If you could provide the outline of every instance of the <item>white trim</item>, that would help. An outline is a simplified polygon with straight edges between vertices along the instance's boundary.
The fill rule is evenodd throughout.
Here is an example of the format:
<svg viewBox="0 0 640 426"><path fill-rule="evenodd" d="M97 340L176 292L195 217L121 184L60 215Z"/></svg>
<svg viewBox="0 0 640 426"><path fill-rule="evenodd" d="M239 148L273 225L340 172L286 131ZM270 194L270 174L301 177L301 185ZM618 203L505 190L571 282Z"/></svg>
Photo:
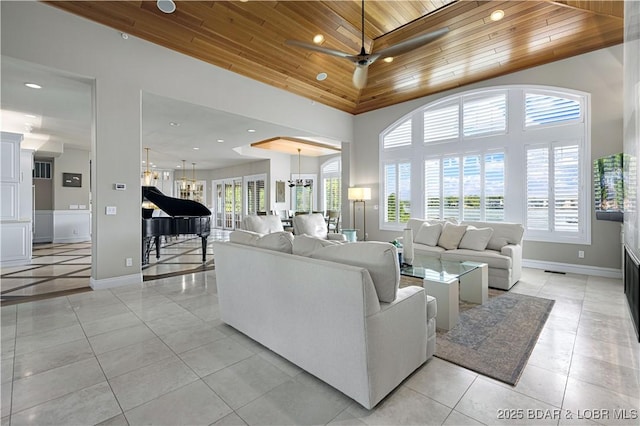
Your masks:
<svg viewBox="0 0 640 426"><path fill-rule="evenodd" d="M93 290L100 290L118 287L131 284L139 284L143 282L143 276L141 272L138 273L115 277L97 280L92 277L90 279L90 285Z"/></svg>
<svg viewBox="0 0 640 426"><path fill-rule="evenodd" d="M53 210L53 243L65 243L84 242L91 241L91 214L90 210Z"/></svg>
<svg viewBox="0 0 640 426"><path fill-rule="evenodd" d="M527 259L523 259L522 262L523 267L546 270L595 276L619 279L622 279L622 269L609 268L586 265L581 265L555 262L535 260Z"/></svg>

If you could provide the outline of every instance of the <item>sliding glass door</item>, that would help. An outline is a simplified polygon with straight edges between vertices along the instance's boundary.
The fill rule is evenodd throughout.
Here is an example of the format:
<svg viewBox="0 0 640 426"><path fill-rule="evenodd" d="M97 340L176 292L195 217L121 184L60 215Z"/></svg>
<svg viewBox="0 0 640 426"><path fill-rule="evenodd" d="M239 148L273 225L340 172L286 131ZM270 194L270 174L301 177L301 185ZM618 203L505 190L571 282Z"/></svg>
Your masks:
<svg viewBox="0 0 640 426"><path fill-rule="evenodd" d="M242 220L242 178L231 178L228 179L213 181L213 186L215 193L214 213L213 211L215 227L221 229L226 229L230 230L239 228Z"/></svg>

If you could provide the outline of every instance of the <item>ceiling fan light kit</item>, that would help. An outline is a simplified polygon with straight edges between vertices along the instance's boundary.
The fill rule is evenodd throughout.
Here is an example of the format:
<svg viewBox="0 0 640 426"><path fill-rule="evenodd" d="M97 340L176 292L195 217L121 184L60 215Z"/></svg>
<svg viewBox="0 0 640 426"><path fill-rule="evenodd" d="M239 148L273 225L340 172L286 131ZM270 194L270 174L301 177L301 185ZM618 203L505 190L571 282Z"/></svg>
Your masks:
<svg viewBox="0 0 640 426"><path fill-rule="evenodd" d="M439 29L404 41L388 47L376 52L366 53L365 46L365 27L364 29L365 17L364 0L362 0L361 29L361 49L359 54L355 55L340 51L323 47L317 45L295 40L286 40L284 44L303 48L331 56L343 58L351 61L356 65L352 79L354 87L359 90L364 88L367 83L368 71L368 67L378 59L382 57L385 62L393 62L393 57L410 51L420 47L437 39L449 32L449 27L444 27Z"/></svg>

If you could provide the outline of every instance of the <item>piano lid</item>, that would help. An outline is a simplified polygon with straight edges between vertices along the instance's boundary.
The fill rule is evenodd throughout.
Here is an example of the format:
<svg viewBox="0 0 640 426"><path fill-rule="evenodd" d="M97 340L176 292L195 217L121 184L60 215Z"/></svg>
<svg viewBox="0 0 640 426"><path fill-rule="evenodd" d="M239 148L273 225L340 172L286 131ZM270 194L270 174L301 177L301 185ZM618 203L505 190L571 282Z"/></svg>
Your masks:
<svg viewBox="0 0 640 426"><path fill-rule="evenodd" d="M169 215L173 217L190 217L211 216L211 211L201 203L191 200L182 199L166 196L154 186L142 186L142 200L148 200Z"/></svg>

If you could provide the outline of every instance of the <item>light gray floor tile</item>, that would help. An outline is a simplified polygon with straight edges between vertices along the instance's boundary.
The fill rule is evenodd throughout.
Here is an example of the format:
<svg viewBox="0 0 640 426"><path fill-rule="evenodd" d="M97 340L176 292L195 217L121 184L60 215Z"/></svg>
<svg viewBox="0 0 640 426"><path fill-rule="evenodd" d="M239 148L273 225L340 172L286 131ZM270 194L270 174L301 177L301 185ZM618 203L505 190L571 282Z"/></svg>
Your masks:
<svg viewBox="0 0 640 426"><path fill-rule="evenodd" d="M247 424L234 412L232 412L232 413L215 422L212 426L246 426Z"/></svg>
<svg viewBox="0 0 640 426"><path fill-rule="evenodd" d="M624 366L613 364L590 357L574 354L569 375L569 377L593 384L640 400L640 370L635 369Z"/></svg>
<svg viewBox="0 0 640 426"><path fill-rule="evenodd" d="M118 415L121 411L107 381L81 389L12 415L11 425L21 425L25 424L38 425L48 424L55 425L68 425L95 424Z"/></svg>
<svg viewBox="0 0 640 426"><path fill-rule="evenodd" d="M5 382L13 380L14 356L7 356L3 357L0 363L0 371L1 379L0 383L5 383Z"/></svg>
<svg viewBox="0 0 640 426"><path fill-rule="evenodd" d="M348 406L350 400L338 392L328 392L315 386L294 380L290 380L273 389L235 412L249 425L308 425L325 424L333 419Z"/></svg>
<svg viewBox="0 0 640 426"><path fill-rule="evenodd" d="M204 382L216 392L232 409L237 409L259 397L268 391L285 382L291 378L288 375L258 356L254 355L227 368L223 369L204 378Z"/></svg>
<svg viewBox="0 0 640 426"><path fill-rule="evenodd" d="M96 335L124 328L129 328L144 324L133 312L127 312L122 314L112 316L94 321L82 322L82 327L88 337L96 336Z"/></svg>
<svg viewBox="0 0 640 426"><path fill-rule="evenodd" d="M367 410L354 402L347 410L354 418L358 419L368 425L410 425L423 424L427 425L436 424L442 424L450 413L451 409L427 397L404 386L397 388L376 406L374 410Z"/></svg>
<svg viewBox="0 0 640 426"><path fill-rule="evenodd" d="M597 423L611 424L619 424L638 425L638 416L634 419L626 419L615 420L615 414L632 413L634 409L636 414L640 416L640 400L606 389L602 387L569 377L565 396L562 407L565 418L568 411L572 421L589 420L593 419L588 415L589 411L598 410L606 410L610 414L611 418L606 421L601 422L596 420Z"/></svg>
<svg viewBox="0 0 640 426"><path fill-rule="evenodd" d="M330 426L364 426L367 424L360 420L356 418L351 414L349 412L348 408L344 410L330 422L327 424Z"/></svg>
<svg viewBox="0 0 640 426"><path fill-rule="evenodd" d="M148 327L158 335L165 335L187 329L191 327L198 326L203 324L203 320L193 314L174 304L182 312L168 316L163 316L159 318L145 321Z"/></svg>
<svg viewBox="0 0 640 426"><path fill-rule="evenodd" d="M640 368L640 344L632 345L635 347L621 346L614 343L604 344L601 340L593 339L587 336L579 335L576 339L574 350L574 354L581 355L618 365L638 369Z"/></svg>
<svg viewBox="0 0 640 426"><path fill-rule="evenodd" d="M45 315L41 315L23 318L18 321L17 330L17 336L27 336L35 333L39 333L60 328L72 326L78 324L78 320L75 314L72 310L65 310L58 313L52 313Z"/></svg>
<svg viewBox="0 0 640 426"><path fill-rule="evenodd" d="M167 393L155 399L124 413L130 425L144 425L148 424L172 426L177 425L208 425L233 412L219 397L200 380L183 387Z"/></svg>
<svg viewBox="0 0 640 426"><path fill-rule="evenodd" d="M16 355L36 351L81 339L86 339L85 335L79 324L75 325L36 333L26 336L18 336L16 339L16 348L15 346Z"/></svg>
<svg viewBox="0 0 640 426"><path fill-rule="evenodd" d="M153 338L140 343L133 344L125 347L97 355L98 360L107 378L112 378L164 359L175 355L159 338Z"/></svg>
<svg viewBox="0 0 640 426"><path fill-rule="evenodd" d="M126 328L119 329L100 334L89 338L89 341L95 353L100 354L110 351L155 338L157 336L145 325L142 324Z"/></svg>
<svg viewBox="0 0 640 426"><path fill-rule="evenodd" d="M449 414L449 415L443 424L445 426L479 426L484 424L460 413L454 410Z"/></svg>
<svg viewBox="0 0 640 426"><path fill-rule="evenodd" d="M120 414L97 424L96 426L129 426L129 423L128 423L124 414Z"/></svg>
<svg viewBox="0 0 640 426"><path fill-rule="evenodd" d="M404 383L405 386L449 407L453 408L478 375L463 368L434 357L425 364Z"/></svg>
<svg viewBox="0 0 640 426"><path fill-rule="evenodd" d="M98 305L83 305L75 307L75 312L81 322L86 323L105 319L113 316L132 312L124 303L118 301L115 303L111 303L102 306Z"/></svg>
<svg viewBox="0 0 640 426"><path fill-rule="evenodd" d="M171 357L114 378L109 380L109 382L122 408L126 411L152 400L166 393L198 380L198 377L181 360L176 357Z"/></svg>
<svg viewBox="0 0 640 426"><path fill-rule="evenodd" d="M561 407L567 380L567 376L562 374L555 373L551 371L532 365L527 365L524 370L517 384L514 389L518 392L557 407Z"/></svg>
<svg viewBox="0 0 640 426"><path fill-rule="evenodd" d="M15 357L14 371L15 379L18 379L34 375L48 370L66 365L89 358L93 358L94 354L89 343L86 339L82 339L50 347L37 351L19 355Z"/></svg>
<svg viewBox="0 0 640 426"><path fill-rule="evenodd" d="M0 407L2 411L2 416L8 415L11 411L12 406L11 401L12 403L12 398L13 382L9 381L0 385Z"/></svg>
<svg viewBox="0 0 640 426"><path fill-rule="evenodd" d="M560 374L567 375L569 371L573 349L573 344L569 345L555 342L539 341L534 348L529 358L528 365L534 365L554 372Z"/></svg>
<svg viewBox="0 0 640 426"><path fill-rule="evenodd" d="M96 359L91 358L73 363L14 381L12 412L15 413L76 391L105 381L104 375Z"/></svg>
<svg viewBox="0 0 640 426"><path fill-rule="evenodd" d="M301 368L284 358L270 350L263 350L258 353L258 355L275 366L283 371L291 377L295 377L303 371Z"/></svg>
<svg viewBox="0 0 640 426"><path fill-rule="evenodd" d="M203 377L250 357L255 354L230 338L225 338L180 354L183 361L201 377Z"/></svg>
<svg viewBox="0 0 640 426"><path fill-rule="evenodd" d="M181 353L218 340L226 338L226 337L213 323L202 323L168 334L159 337L176 353Z"/></svg>
<svg viewBox="0 0 640 426"><path fill-rule="evenodd" d="M534 410L557 410L558 408L521 394L515 391L489 381L479 376L455 408L458 412L486 424L557 424L558 419L545 419L537 420Z"/></svg>
<svg viewBox="0 0 640 426"><path fill-rule="evenodd" d="M137 308L132 308L138 317L149 324L153 323L154 320L159 322L164 319L188 313L188 311L169 299L168 298L166 303L152 304L154 305Z"/></svg>

